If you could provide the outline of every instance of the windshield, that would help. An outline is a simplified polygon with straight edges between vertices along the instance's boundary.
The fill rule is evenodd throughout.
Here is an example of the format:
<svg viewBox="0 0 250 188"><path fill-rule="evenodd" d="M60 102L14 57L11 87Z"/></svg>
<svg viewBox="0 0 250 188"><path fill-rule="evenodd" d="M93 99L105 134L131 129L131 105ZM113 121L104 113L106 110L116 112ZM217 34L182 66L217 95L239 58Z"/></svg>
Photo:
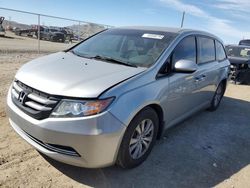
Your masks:
<svg viewBox="0 0 250 188"><path fill-rule="evenodd" d="M250 40L241 40L239 43L239 45L245 45L250 46Z"/></svg>
<svg viewBox="0 0 250 188"><path fill-rule="evenodd" d="M51 32L59 32L59 30L54 29L50 29Z"/></svg>
<svg viewBox="0 0 250 188"><path fill-rule="evenodd" d="M150 67L158 59L161 54L167 47L177 34L176 33L172 33L153 31L134 30L124 29L111 29L100 33L90 38L83 42L79 45L75 47L72 51L77 55L85 57L94 57L98 56L107 57L110 59L120 60L122 62L126 62L131 65L145 67Z"/></svg>
<svg viewBox="0 0 250 188"><path fill-rule="evenodd" d="M233 57L237 57L248 58L249 60L250 56L250 47L245 47L231 46L227 46L226 49L227 55Z"/></svg>

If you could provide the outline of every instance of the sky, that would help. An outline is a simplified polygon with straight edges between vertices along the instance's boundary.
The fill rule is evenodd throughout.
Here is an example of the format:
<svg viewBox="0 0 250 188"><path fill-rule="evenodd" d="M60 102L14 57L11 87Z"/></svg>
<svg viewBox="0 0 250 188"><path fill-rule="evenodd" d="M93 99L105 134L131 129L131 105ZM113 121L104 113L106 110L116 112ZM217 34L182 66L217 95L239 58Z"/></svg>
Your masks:
<svg viewBox="0 0 250 188"><path fill-rule="evenodd" d="M233 44L244 38L250 38L250 0L165 0L83 0L11 0L0 0L0 7L15 9L56 16L91 22L115 26L124 26L139 25L156 26L179 27L181 26L182 12L185 11L184 28L203 30L214 34L221 38L225 44ZM37 24L37 16L0 10L0 16L5 16L7 20L17 21L22 23L31 24ZM41 24L52 26L64 26L78 24L77 22L66 21L50 18L41 17Z"/></svg>

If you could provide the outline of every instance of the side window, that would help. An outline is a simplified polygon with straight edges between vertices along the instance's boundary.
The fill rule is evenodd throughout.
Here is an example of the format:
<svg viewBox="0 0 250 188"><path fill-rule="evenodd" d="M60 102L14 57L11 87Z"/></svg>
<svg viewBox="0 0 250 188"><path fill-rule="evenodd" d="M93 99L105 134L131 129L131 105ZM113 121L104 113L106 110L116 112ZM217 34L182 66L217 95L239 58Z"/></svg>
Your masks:
<svg viewBox="0 0 250 188"><path fill-rule="evenodd" d="M214 40L209 38L203 37L198 37L198 63L204 63L212 61L216 60L215 59L215 49Z"/></svg>
<svg viewBox="0 0 250 188"><path fill-rule="evenodd" d="M215 40L216 52L216 60L221 61L227 58L226 57L225 51L223 46L220 42L216 41Z"/></svg>
<svg viewBox="0 0 250 188"><path fill-rule="evenodd" d="M176 47L172 55L172 65L173 65L178 61L182 59L189 60L196 62L196 43L195 38L194 36L190 36L183 39Z"/></svg>

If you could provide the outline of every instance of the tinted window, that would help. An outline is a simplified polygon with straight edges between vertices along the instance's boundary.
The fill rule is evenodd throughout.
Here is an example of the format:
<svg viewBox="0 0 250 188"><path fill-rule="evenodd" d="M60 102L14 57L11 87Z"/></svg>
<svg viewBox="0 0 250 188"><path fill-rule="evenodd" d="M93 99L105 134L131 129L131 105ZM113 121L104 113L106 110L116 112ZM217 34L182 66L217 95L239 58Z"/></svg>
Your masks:
<svg viewBox="0 0 250 188"><path fill-rule="evenodd" d="M202 37L198 37L198 63L203 63L211 61L214 61L215 59L215 53L214 40L209 38Z"/></svg>
<svg viewBox="0 0 250 188"><path fill-rule="evenodd" d="M215 41L216 47L216 60L220 61L225 59L226 57L223 45L219 42L217 41Z"/></svg>
<svg viewBox="0 0 250 188"><path fill-rule="evenodd" d="M182 59L189 60L196 62L196 46L195 37L188 37L184 39L177 45L177 46L174 51L172 58L172 62L174 63Z"/></svg>

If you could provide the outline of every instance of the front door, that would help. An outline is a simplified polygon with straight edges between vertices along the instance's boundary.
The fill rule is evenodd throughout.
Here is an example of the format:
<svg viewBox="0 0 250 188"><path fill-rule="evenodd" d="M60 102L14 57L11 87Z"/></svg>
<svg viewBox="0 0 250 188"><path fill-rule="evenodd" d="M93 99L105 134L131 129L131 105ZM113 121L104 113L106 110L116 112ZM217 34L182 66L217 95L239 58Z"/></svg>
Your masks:
<svg viewBox="0 0 250 188"><path fill-rule="evenodd" d="M196 72L192 73L177 73L173 72L169 77L169 85L167 97L164 104L165 116L166 125L170 125L175 122L178 122L178 120L183 119L185 115L192 111L196 106L196 98L195 94L197 91L197 87L195 78ZM172 54L171 58L171 64L173 68L176 62L182 59L186 60L190 60L197 63L196 56L196 41L195 36L188 36L181 41L176 47Z"/></svg>

